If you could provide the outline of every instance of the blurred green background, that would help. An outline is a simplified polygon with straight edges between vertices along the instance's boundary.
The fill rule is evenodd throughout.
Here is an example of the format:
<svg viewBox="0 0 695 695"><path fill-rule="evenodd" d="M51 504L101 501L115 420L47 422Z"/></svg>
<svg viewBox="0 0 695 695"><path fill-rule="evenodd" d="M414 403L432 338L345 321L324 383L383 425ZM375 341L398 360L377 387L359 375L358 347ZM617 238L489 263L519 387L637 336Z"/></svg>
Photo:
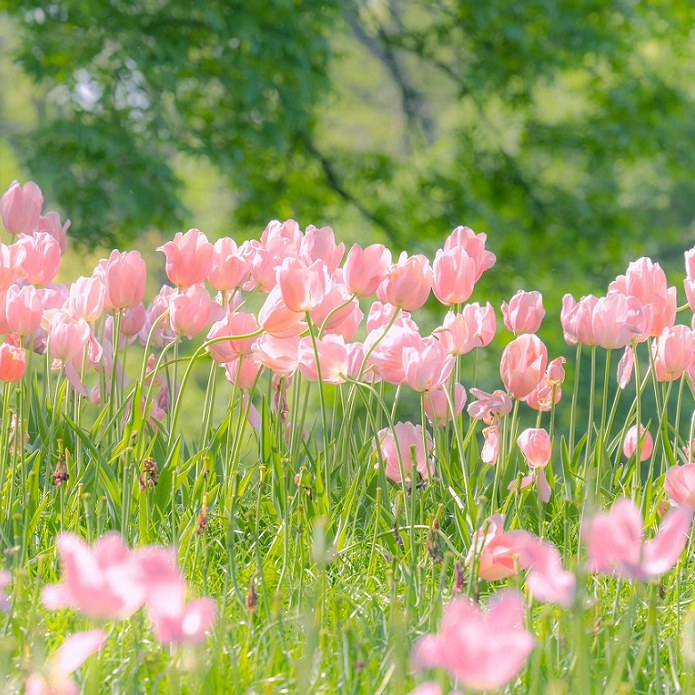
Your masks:
<svg viewBox="0 0 695 695"><path fill-rule="evenodd" d="M231 0L0 0L0 184L31 178L43 186L48 202L74 221L70 234L88 245L153 247L159 238L196 225L214 239L224 232L240 239L258 235L269 219L295 217L302 226L330 224L344 241L386 241L395 250L433 252L452 228L462 223L488 235L499 264L484 278L473 299L500 301L521 287L544 291L550 320L557 318L563 292L599 292L634 257L648 254L674 271L673 283L682 279L682 252L692 245L695 210L695 42L695 4L688 0L487 0L483 2L447 0L267 0L263 3Z"/></svg>

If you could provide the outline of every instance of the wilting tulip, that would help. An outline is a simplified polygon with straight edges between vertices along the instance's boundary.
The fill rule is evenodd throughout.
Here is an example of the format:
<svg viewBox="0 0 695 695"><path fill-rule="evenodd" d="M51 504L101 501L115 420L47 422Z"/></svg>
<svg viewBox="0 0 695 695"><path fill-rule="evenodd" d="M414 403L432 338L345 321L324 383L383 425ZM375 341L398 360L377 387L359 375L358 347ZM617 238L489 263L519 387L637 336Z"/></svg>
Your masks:
<svg viewBox="0 0 695 695"><path fill-rule="evenodd" d="M415 645L413 659L416 668L443 668L466 688L479 691L499 689L512 680L522 669L535 644L534 636L524 629L525 607L523 597L515 590L502 590L488 601L486 610L481 609L469 599L455 599L447 606L439 633L420 638Z"/></svg>
<svg viewBox="0 0 695 695"><path fill-rule="evenodd" d="M430 456L432 449L432 441L429 433L424 433L427 440L427 453L425 449L422 427L408 422L397 422L393 431L389 428L382 429L377 434L377 439L374 443L374 448L377 453L377 468L382 460L385 464L385 475L395 483L401 483L402 479L401 468L406 479L412 482L413 476L412 470L414 465L422 478L427 479L433 474L433 466Z"/></svg>
<svg viewBox="0 0 695 695"><path fill-rule="evenodd" d="M623 452L626 458L631 458L634 454L638 445L637 428L634 424L626 434L623 446ZM640 453L640 461L647 461L652 454L654 445L651 434L647 431L645 435L645 427L641 425L640 429L642 441Z"/></svg>
<svg viewBox="0 0 695 695"><path fill-rule="evenodd" d="M214 245L210 268L207 279L212 287L217 291L228 292L243 284L247 280L251 270L251 263L249 258L245 256L237 246L233 239L226 236L217 240Z"/></svg>
<svg viewBox="0 0 695 695"><path fill-rule="evenodd" d="M204 283L210 270L213 256L213 246L208 240L205 234L197 229L190 229L184 234L176 232L174 239L157 248L157 250L163 252L166 258L166 270L167 276L172 284L180 288L186 288L196 284Z"/></svg>
<svg viewBox="0 0 695 695"><path fill-rule="evenodd" d="M526 292L520 289L511 299L509 303L504 302L501 306L505 327L514 334L534 333L538 331L546 312L543 305L541 292L536 291Z"/></svg>
<svg viewBox="0 0 695 695"><path fill-rule="evenodd" d="M475 260L469 256L465 249L457 246L448 251L438 250L433 263L432 290L439 301L446 305L462 303L468 300L472 293L475 285L477 268Z"/></svg>
<svg viewBox="0 0 695 695"><path fill-rule="evenodd" d="M674 466L668 469L665 477L664 486L666 492L672 505L677 506L685 506L695 512L695 463L690 463L682 466Z"/></svg>
<svg viewBox="0 0 695 695"><path fill-rule="evenodd" d="M463 248L470 257L474 259L476 267L475 282L479 280L483 273L495 265L496 259L495 254L489 251L485 250L485 244L487 239L487 235L483 233L476 234L471 228L460 226L454 229L445 242L443 249L447 252L457 247Z"/></svg>
<svg viewBox="0 0 695 695"><path fill-rule="evenodd" d="M539 428L528 428L521 433L517 440L518 445L528 463L531 468L543 467L547 465L550 459L551 453L551 442L549 434L545 429Z"/></svg>
<svg viewBox="0 0 695 695"><path fill-rule="evenodd" d="M480 454L481 460L485 463L492 465L496 465L499 453L499 447L500 443L499 438L499 424L496 422L492 422L494 423L483 429L484 445Z"/></svg>
<svg viewBox="0 0 695 695"><path fill-rule="evenodd" d="M213 301L204 285L200 284L190 286L184 291L173 297L170 301L170 318L172 328L178 333L191 337L203 330L205 326L219 319L223 315L224 311L220 305Z"/></svg>
<svg viewBox="0 0 695 695"><path fill-rule="evenodd" d="M318 367L320 367L322 381L331 384L340 384L345 382L345 375L347 368L347 352L345 342L341 336L327 335L323 338L316 338L316 351L318 355ZM318 371L314 346L310 337L305 337L300 340L298 353L299 369L303 377L309 381L318 381Z"/></svg>
<svg viewBox="0 0 695 695"><path fill-rule="evenodd" d="M691 526L693 512L685 506L674 509L666 516L653 540L643 541L643 517L633 500L623 498L616 501L609 512L596 514L585 524L584 533L588 548L590 571L618 575L643 581L659 578L676 564L686 544Z"/></svg>
<svg viewBox="0 0 695 695"><path fill-rule="evenodd" d="M345 284L349 292L361 297L366 297L373 294L388 272L391 264L391 252L380 244L373 244L363 249L355 243L348 253L343 270Z"/></svg>
<svg viewBox="0 0 695 695"><path fill-rule="evenodd" d="M434 337L424 338L421 346L413 347L404 347L402 353L404 381L409 387L418 392L430 391L438 388L449 378L454 366L454 360Z"/></svg>
<svg viewBox="0 0 695 695"><path fill-rule="evenodd" d="M12 234L33 234L37 227L43 204L43 195L38 185L32 182L27 182L22 188L17 181L13 181L10 187L0 199L0 210L5 228Z"/></svg>
<svg viewBox="0 0 695 695"><path fill-rule="evenodd" d="M397 263L393 265L377 289L377 297L381 301L409 311L414 311L422 307L428 299L432 285L432 271L428 259L420 253L409 257L403 251Z"/></svg>
<svg viewBox="0 0 695 695"><path fill-rule="evenodd" d="M438 327L433 331L447 351L453 355L466 354L475 348L487 346L493 340L496 330L496 319L492 305L488 302L483 308L477 303L468 304L464 306L460 314L447 313L442 326Z"/></svg>
<svg viewBox="0 0 695 695"><path fill-rule="evenodd" d="M488 424L499 417L509 414L512 409L512 402L508 395L502 390L497 390L492 393L488 393L476 388L471 388L470 392L477 400L469 404L467 411L470 416L474 419L481 420Z"/></svg>
<svg viewBox="0 0 695 695"><path fill-rule="evenodd" d="M425 397L425 412L428 419L432 426L438 428L444 427L452 418L451 411L445 390L447 386L442 386L436 389L430 390ZM466 390L462 384L458 383L454 385L454 395L452 402L454 409L454 417L459 416L465 405L467 397Z"/></svg>
<svg viewBox="0 0 695 695"><path fill-rule="evenodd" d="M500 374L503 382L508 391L517 399L522 399L529 395L539 383L543 377L547 366L547 348L539 338L532 334L523 334L507 345L503 353L500 364Z"/></svg>
<svg viewBox="0 0 695 695"><path fill-rule="evenodd" d="M332 275L338 267L341 261L345 251L345 247L344 243L336 244L334 232L332 228L328 226L318 228L313 225L309 225L306 230L300 244L300 253L310 264L315 261L320 260L325 264L328 274Z"/></svg>
<svg viewBox="0 0 695 695"><path fill-rule="evenodd" d="M146 263L138 251L124 252L113 250L108 259L101 261L95 270L94 275L102 278L106 291L105 308L110 311L131 308L143 301L146 282Z"/></svg>
<svg viewBox="0 0 695 695"><path fill-rule="evenodd" d="M299 313L309 312L317 308L322 302L328 288L329 280L325 264L320 259L308 265L298 258L286 258L277 271L277 283L284 303L287 309Z"/></svg>
<svg viewBox="0 0 695 695"><path fill-rule="evenodd" d="M58 242L46 232L40 232L32 236L21 235L16 243L17 247L25 251L18 265L17 274L31 284L38 286L44 286L51 282L58 272L61 262L61 251Z"/></svg>
<svg viewBox="0 0 695 695"><path fill-rule="evenodd" d="M4 382L19 382L23 377L26 370L26 351L22 348L13 344L8 341L4 341L0 346L0 380Z"/></svg>

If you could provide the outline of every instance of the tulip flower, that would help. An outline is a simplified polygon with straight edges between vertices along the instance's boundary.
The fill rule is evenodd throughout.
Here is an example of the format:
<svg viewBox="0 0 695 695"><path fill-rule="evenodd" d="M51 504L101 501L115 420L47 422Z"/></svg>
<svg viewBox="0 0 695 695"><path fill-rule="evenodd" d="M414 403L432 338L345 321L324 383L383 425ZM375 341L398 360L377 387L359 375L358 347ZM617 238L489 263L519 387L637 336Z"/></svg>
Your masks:
<svg viewBox="0 0 695 695"><path fill-rule="evenodd" d="M388 272L391 265L391 252L380 244L373 244L363 249L355 243L348 253L343 269L345 285L350 293L364 298L373 294Z"/></svg>
<svg viewBox="0 0 695 695"><path fill-rule="evenodd" d="M128 252L120 252L114 249L107 260L102 260L95 270L94 274L102 279L106 289L105 308L110 311L134 307L143 301L146 281L146 264L140 253L136 251Z"/></svg>
<svg viewBox="0 0 695 695"><path fill-rule="evenodd" d="M67 232L71 225L69 218L65 223L61 223L59 213L54 211L50 211L39 218L36 229L37 234L45 232L55 239L60 249L61 255L65 254L67 247Z"/></svg>
<svg viewBox="0 0 695 695"><path fill-rule="evenodd" d="M240 250L232 238L224 237L217 240L214 244L210 267L207 278L211 286L218 291L229 292L241 285L247 280L251 270L251 262Z"/></svg>
<svg viewBox="0 0 695 695"><path fill-rule="evenodd" d="M631 458L637 449L638 444L637 431L637 426L633 426L627 431L623 446L623 452L626 458ZM640 426L640 438L642 439L640 453L640 461L645 461L649 459L652 454L654 446L651 434L647 430L646 435L644 426Z"/></svg>
<svg viewBox="0 0 695 695"><path fill-rule="evenodd" d="M479 691L498 689L510 682L522 669L535 644L533 636L524 629L525 607L523 597L515 590L505 590L497 593L487 604L485 611L468 599L455 599L447 606L439 633L420 638L414 648L413 661L417 669L432 668L443 668L466 688Z"/></svg>
<svg viewBox="0 0 695 695"><path fill-rule="evenodd" d="M472 293L475 285L477 269L475 259L469 256L463 247L457 246L448 251L438 250L433 263L432 290L439 301L446 305L462 303L468 300Z"/></svg>
<svg viewBox="0 0 695 695"><path fill-rule="evenodd" d="M9 341L5 341L0 346L0 381L7 382L17 382L22 380L26 370L26 350L13 344Z"/></svg>
<svg viewBox="0 0 695 695"><path fill-rule="evenodd" d="M39 329L44 309L43 298L44 290L28 285L23 286L13 285L8 290L5 297L5 314L11 331L25 337L33 335Z"/></svg>
<svg viewBox="0 0 695 695"><path fill-rule="evenodd" d="M475 348L487 346L493 340L496 330L496 319L492 305L488 302L485 307L481 307L478 303L468 304L464 306L460 314L448 312L442 325L433 331L447 351L453 355L467 354Z"/></svg>
<svg viewBox="0 0 695 695"><path fill-rule="evenodd" d="M547 465L550 459L551 453L551 442L550 437L547 431L541 428L528 428L521 433L517 440L517 443L529 465L533 468L543 467Z"/></svg>
<svg viewBox="0 0 695 695"><path fill-rule="evenodd" d="M297 258L286 258L277 271L277 283L285 306L293 312L304 313L314 310L322 303L329 284L329 279L325 263L320 260L315 261L310 265Z"/></svg>
<svg viewBox="0 0 695 695"><path fill-rule="evenodd" d="M31 235L36 230L43 205L43 195L38 185L32 182L27 182L22 188L17 181L13 181L10 187L0 199L0 211L5 228L13 235L24 234Z"/></svg>
<svg viewBox="0 0 695 695"><path fill-rule="evenodd" d="M546 369L548 358L547 349L541 340L533 334L523 334L507 345L503 353L500 364L500 374L505 387L515 398L522 399L529 395L542 379Z"/></svg>
<svg viewBox="0 0 695 695"><path fill-rule="evenodd" d="M422 307L428 299L432 286L432 271L428 259L420 254L408 257L404 251L396 264L392 266L376 291L379 300L409 311L414 311Z"/></svg>
<svg viewBox="0 0 695 695"><path fill-rule="evenodd" d="M695 512L695 463L689 463L682 466L674 466L668 469L665 477L664 488L672 505L677 506L684 506Z"/></svg>
<svg viewBox="0 0 695 695"><path fill-rule="evenodd" d="M395 483L401 483L402 479L401 466L405 478L412 482L412 471L414 466L422 478L427 479L433 474L433 467L430 457L433 445L429 433L424 433L427 440L427 452L425 452L422 427L408 422L398 422L394 427L394 432L389 428L382 429L377 434L377 439L374 443L374 448L377 453L377 468L382 460L385 464L385 475Z"/></svg>
<svg viewBox="0 0 695 695"><path fill-rule="evenodd" d="M487 235L483 233L476 234L471 228L460 226L454 229L445 242L443 249L446 253L454 248L459 247L463 248L466 252L475 262L476 269L475 276L475 283L479 280L483 273L495 265L496 259L495 254L489 251L485 250Z"/></svg>
<svg viewBox="0 0 695 695"><path fill-rule="evenodd" d="M431 390L426 393L425 400L425 412L429 422L431 423L433 427L440 428L444 427L452 418L449 402L445 392L446 386L441 386L436 389ZM456 383L454 387L454 396L452 400L454 408L454 417L458 417L463 410L467 399L466 390L462 384Z"/></svg>
<svg viewBox="0 0 695 695"><path fill-rule="evenodd" d="M655 370L658 381L668 381L679 379L692 364L695 353L695 332L686 325L676 325L667 328L658 336L655 359Z"/></svg>
<svg viewBox="0 0 695 695"><path fill-rule="evenodd" d="M323 262L329 275L332 275L338 267L341 261L345 251L345 243L336 244L335 236L331 227L327 226L319 228L309 224L300 243L300 255L306 259L309 265L318 260Z"/></svg>
<svg viewBox="0 0 695 695"><path fill-rule="evenodd" d="M221 318L224 313L222 307L211 299L207 289L201 284L190 286L184 291L172 297L170 301L170 319L173 330L190 338L201 331L209 324Z"/></svg>
<svg viewBox="0 0 695 695"><path fill-rule="evenodd" d="M345 375L347 368L347 352L345 342L341 336L327 335L323 339L316 338L316 351L318 355L318 366L321 372L321 380L327 383L337 385L345 382ZM318 371L314 346L311 338L307 336L300 340L298 352L298 365L302 376L309 381L318 381Z"/></svg>
<svg viewBox="0 0 695 695"><path fill-rule="evenodd" d="M423 339L421 346L413 347L404 347L402 353L404 381L409 387L418 392L432 391L445 383L453 370L454 360L434 337Z"/></svg>
<svg viewBox="0 0 695 695"><path fill-rule="evenodd" d="M172 284L180 288L185 288L198 284L204 283L211 268L213 255L213 246L208 240L205 234L197 229L190 229L184 234L176 232L174 239L157 248L157 250L163 252L166 258L166 270L167 276Z"/></svg>
<svg viewBox="0 0 695 695"><path fill-rule="evenodd" d="M588 546L590 571L608 574L614 574L643 581L659 578L676 564L686 544L692 521L693 511L685 507L680 507L669 512L652 541L643 541L643 518L636 504L631 500L623 498L616 501L609 512L596 514L586 524L583 532Z"/></svg>
<svg viewBox="0 0 695 695"><path fill-rule="evenodd" d="M508 305L505 301L501 306L505 327L514 334L534 333L538 331L546 312L543 306L541 293L537 291L527 292L519 290L511 299Z"/></svg>

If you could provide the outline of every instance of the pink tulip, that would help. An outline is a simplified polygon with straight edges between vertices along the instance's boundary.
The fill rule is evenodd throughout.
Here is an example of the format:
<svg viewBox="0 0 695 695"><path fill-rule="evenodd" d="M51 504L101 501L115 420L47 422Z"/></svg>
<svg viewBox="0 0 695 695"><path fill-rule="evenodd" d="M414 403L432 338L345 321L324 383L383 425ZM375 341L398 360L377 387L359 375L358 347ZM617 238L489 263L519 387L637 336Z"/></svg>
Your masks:
<svg viewBox="0 0 695 695"><path fill-rule="evenodd" d="M668 469L665 477L664 486L666 492L672 505L677 506L684 506L695 512L695 463L689 463L682 466L674 466Z"/></svg>
<svg viewBox="0 0 695 695"><path fill-rule="evenodd" d="M562 396L562 390L559 386L564 382L565 376L565 371L563 366L566 361L565 357L558 357L549 363L544 377L537 387L526 397L525 401L528 406L539 411L546 412L550 411L554 405L560 401Z"/></svg>
<svg viewBox="0 0 695 695"><path fill-rule="evenodd" d="M297 222L291 218L281 223L275 219L269 222L261 236L260 242L263 247L268 250L271 254L280 255L284 257L299 255L303 235Z"/></svg>
<svg viewBox="0 0 695 695"><path fill-rule="evenodd" d="M37 224L36 232L41 233L45 232L55 239L59 246L61 255L65 254L67 247L67 232L71 225L69 218L64 224L61 223L59 213L51 211L40 217Z"/></svg>
<svg viewBox="0 0 695 695"><path fill-rule="evenodd" d="M475 282L479 280L483 273L495 265L496 259L495 254L485 250L485 245L487 238L486 234L482 233L476 234L471 228L460 226L455 228L445 242L443 249L446 253L457 247L463 248L470 257L474 259L476 267Z"/></svg>
<svg viewBox="0 0 695 695"><path fill-rule="evenodd" d="M319 259L310 265L297 258L286 258L277 271L277 283L285 305L289 310L300 313L310 312L318 307L322 302L328 288L329 280L325 263Z"/></svg>
<svg viewBox="0 0 695 695"><path fill-rule="evenodd" d="M33 335L40 328L43 311L43 290L27 285L21 287L14 285L7 290L5 308L7 323L13 332L25 337Z"/></svg>
<svg viewBox="0 0 695 695"><path fill-rule="evenodd" d="M599 298L592 295L582 297L578 304L571 295L567 294L563 296L563 305L561 313L561 320L565 341L570 345L574 345L579 342L583 345L595 345L596 341L593 329L593 310Z"/></svg>
<svg viewBox="0 0 695 695"><path fill-rule="evenodd" d="M402 483L401 464L403 473L406 479L413 483L413 475L412 470L414 465L422 479L428 479L433 473L433 465L430 457L433 445L429 433L424 433L427 440L427 453L423 440L423 433L421 425L415 425L409 422L397 422L393 430L386 428L379 431L374 446L377 456L377 468L383 460L385 464L385 475L395 483Z"/></svg>
<svg viewBox="0 0 695 695"><path fill-rule="evenodd" d="M75 318L62 311L58 310L53 315L48 328L50 350L54 358L64 363L73 360L77 355L82 356L91 335L90 325L83 318Z"/></svg>
<svg viewBox="0 0 695 695"><path fill-rule="evenodd" d="M325 332L340 335L346 340L352 340L357 332L364 316L359 304L359 300L355 298L351 299L351 295L345 285L335 279L340 271L336 271L320 305L310 312L311 321Z"/></svg>
<svg viewBox="0 0 695 695"><path fill-rule="evenodd" d="M634 455L638 445L637 430L636 425L633 425L626 434L623 446L623 452L626 458L630 458ZM645 461L649 459L652 454L654 445L651 434L647 431L645 435L644 425L639 428L641 433L640 437L642 440L640 454L640 461Z"/></svg>
<svg viewBox="0 0 695 695"><path fill-rule="evenodd" d="M536 336L532 334L523 334L506 346L501 359L500 368L500 374L503 382L508 391L517 399L522 399L530 394L543 378L548 361L547 349L543 342Z"/></svg>
<svg viewBox="0 0 695 695"><path fill-rule="evenodd" d="M349 251L343 268L345 284L349 292L360 297L366 297L374 294L377 288L387 274L391 265L391 252L380 244L373 244L363 249L355 243Z"/></svg>
<svg viewBox="0 0 695 695"><path fill-rule="evenodd" d="M299 340L298 336L279 338L267 333L262 335L253 345L252 350L258 361L263 365L278 375L287 377L293 375L298 368L299 360Z"/></svg>
<svg viewBox="0 0 695 695"><path fill-rule="evenodd" d="M510 413L512 409L512 402L508 395L503 391L497 390L492 393L488 393L479 389L471 388L469 391L477 400L469 404L467 411L472 419L482 420L488 424L500 417L504 416Z"/></svg>
<svg viewBox="0 0 695 695"><path fill-rule="evenodd" d="M408 694L410 695L446 695L439 684L433 681L427 681L418 686ZM461 691L450 691L448 695L462 695Z"/></svg>
<svg viewBox="0 0 695 695"><path fill-rule="evenodd" d="M425 410L427 418L434 428L441 428L451 421L452 416L447 395L444 391L447 386L442 386L436 389L430 390L425 397ZM456 383L454 387L454 396L452 401L454 408L454 417L458 417L463 410L467 397L466 390L462 384Z"/></svg>
<svg viewBox="0 0 695 695"><path fill-rule="evenodd" d="M216 291L229 292L241 285L248 279L251 269L251 260L245 256L237 246L233 239L226 236L217 240L214 244L210 268L207 280Z"/></svg>
<svg viewBox="0 0 695 695"><path fill-rule="evenodd" d="M52 236L44 232L37 232L34 236L21 235L16 243L17 247L25 252L18 264L17 274L31 284L38 286L44 286L51 282L58 272L62 256L59 244Z"/></svg>
<svg viewBox="0 0 695 695"><path fill-rule="evenodd" d="M539 428L528 428L521 433L517 440L517 443L525 458L531 468L543 467L547 465L551 456L551 442L549 434L545 429Z"/></svg>
<svg viewBox="0 0 695 695"><path fill-rule="evenodd" d="M660 381L668 381L680 378L693 362L693 355L695 355L695 332L685 325L676 325L664 329L658 339L655 360L656 377Z"/></svg>
<svg viewBox="0 0 695 695"><path fill-rule="evenodd" d="M691 311L695 313L695 247L685 252L684 257L685 259L686 277L684 281L685 294Z"/></svg>
<svg viewBox="0 0 695 695"><path fill-rule="evenodd" d="M17 382L22 380L26 370L26 351L22 348L15 345L8 341L4 341L0 346L0 381L7 382Z"/></svg>
<svg viewBox="0 0 695 695"><path fill-rule="evenodd" d="M274 287L267 296L265 301L258 314L258 323L266 332L279 338L295 336L306 330L307 325L302 314L288 308L285 303L279 287Z"/></svg>
<svg viewBox="0 0 695 695"><path fill-rule="evenodd" d="M620 349L633 342L641 342L648 337L651 326L651 309L646 309L638 299L618 293L611 293L595 302L592 314L592 330L595 343L606 349Z"/></svg>
<svg viewBox="0 0 695 695"><path fill-rule="evenodd" d="M0 243L0 292L5 292L18 278L18 273L19 267L23 260L26 252L25 249L15 244L8 246Z"/></svg>
<svg viewBox="0 0 695 695"><path fill-rule="evenodd" d="M231 384L236 385L242 389L251 389L256 382L259 373L263 366L255 353L250 354L237 357L224 364L226 380Z"/></svg>
<svg viewBox="0 0 695 695"><path fill-rule="evenodd" d="M369 334L364 342L365 353L371 351L369 361L376 371L377 375L387 383L400 384L405 381L404 352L405 348L415 348L419 350L424 349L424 342L422 337L406 323L396 323L379 343L375 342L383 335L383 331L374 331Z"/></svg>
<svg viewBox="0 0 695 695"><path fill-rule="evenodd" d="M345 247L344 243L336 244L334 232L331 227L327 226L318 228L313 225L309 225L306 230L300 244L300 254L307 260L309 265L318 260L322 261L326 266L328 274L332 275L338 267L341 261L345 251Z"/></svg>
<svg viewBox="0 0 695 695"><path fill-rule="evenodd" d="M176 334L171 325L169 310L171 300L177 295L177 290L169 285L164 285L155 297L147 310L145 322L140 333L140 341L143 346L147 345L147 341L151 333L151 343L154 347L161 348L171 343L176 338Z"/></svg>
<svg viewBox="0 0 695 695"><path fill-rule="evenodd" d="M652 323L650 335L658 336L664 328L674 325L677 305L676 287L668 287L666 275L658 263L653 263L650 258L643 257L629 264L626 274L617 278L609 287L609 292L618 292L628 296L636 297L645 307L651 307Z"/></svg>
<svg viewBox="0 0 695 695"><path fill-rule="evenodd" d="M138 251L124 252L113 250L108 259L102 260L93 275L101 278L106 290L105 308L110 311L134 307L143 301L146 282L146 263Z"/></svg>
<svg viewBox="0 0 695 695"><path fill-rule="evenodd" d="M448 251L438 250L433 263L432 290L439 301L446 305L462 303L468 300L472 293L475 285L477 269L475 259L469 256L463 247L457 246Z"/></svg>
<svg viewBox="0 0 695 695"><path fill-rule="evenodd" d="M632 500L623 498L616 501L609 512L596 514L587 523L583 531L588 547L590 571L608 574L615 573L622 576L643 581L659 578L673 567L678 561L687 541L692 521L693 512L686 507L680 507L669 512L652 541L643 541L643 520L640 511Z"/></svg>
<svg viewBox="0 0 695 695"><path fill-rule="evenodd" d="M468 304L464 306L460 314L448 312L442 325L433 331L447 351L453 355L466 354L475 348L487 346L493 340L496 330L496 319L492 305L488 302L485 307L481 307L478 303Z"/></svg>
<svg viewBox="0 0 695 695"><path fill-rule="evenodd" d="M521 562L530 568L526 583L534 598L539 601L559 604L565 608L570 608L574 600L576 585L576 578L574 574L563 569L560 553L556 547L549 543L543 542L529 534L529 538L524 545L521 555Z"/></svg>
<svg viewBox="0 0 695 695"><path fill-rule="evenodd" d="M258 331L258 324L254 316L244 311L232 312L227 311L226 316L213 324L206 338L207 341L228 336L242 336L252 334ZM217 342L208 346L207 350L215 361L223 364L237 357L250 354L255 338L234 338L229 340Z"/></svg>
<svg viewBox="0 0 695 695"><path fill-rule="evenodd" d="M397 307L387 303L385 304L378 301L374 301L371 306L367 316L366 325L368 333L375 332L375 335L379 334L385 330L388 325L394 318L394 314L398 311ZM394 327L399 326L418 333L417 324L413 321L409 312L405 311L400 311L396 317L393 324Z"/></svg>
<svg viewBox="0 0 695 695"><path fill-rule="evenodd" d="M398 262L392 266L376 291L379 300L409 311L414 311L422 307L428 299L432 285L432 271L428 259L420 254L408 257L404 251L399 258Z"/></svg>
<svg viewBox="0 0 695 695"><path fill-rule="evenodd" d="M53 655L49 659L44 672L31 672L25 681L25 695L79 695L80 689L75 681L70 678L70 674L77 670L89 657L101 650L107 639L107 635L101 628L88 631L75 633L68 637Z"/></svg>
<svg viewBox="0 0 695 695"><path fill-rule="evenodd" d="M546 312L543 306L541 293L537 291L527 292L520 290L511 298L509 304L503 302L502 309L505 327L514 334L536 333L539 329Z"/></svg>
<svg viewBox="0 0 695 695"><path fill-rule="evenodd" d="M62 583L45 585L42 592L42 601L47 609L72 608L93 619L120 619L129 617L143 605L147 592L139 579L140 570L131 553L119 534L110 533L103 536L90 548L83 540L71 533L62 533L57 537L56 546L61 559Z"/></svg>
<svg viewBox="0 0 695 695"><path fill-rule="evenodd" d="M205 234L196 229L190 229L184 234L176 232L174 239L157 248L157 250L163 252L166 258L166 270L167 276L172 284L180 288L185 288L198 284L204 283L211 268L213 255L213 246L208 240Z"/></svg>
<svg viewBox="0 0 695 695"><path fill-rule="evenodd" d="M38 185L32 182L27 182L22 188L17 181L13 181L10 187L0 199L0 210L5 228L12 234L33 234L37 227L43 204L43 195Z"/></svg>
<svg viewBox="0 0 695 695"><path fill-rule="evenodd" d="M189 287L170 299L170 319L173 330L190 338L201 331L209 324L221 318L224 313L222 307L211 299L207 290L203 284L197 284Z"/></svg>
<svg viewBox="0 0 695 695"><path fill-rule="evenodd" d="M346 376L352 379L357 380L360 376L363 381L373 382L379 379L375 374L373 366L363 368L365 354L364 345L358 342L346 343L346 352L347 356L346 367Z"/></svg>
<svg viewBox="0 0 695 695"><path fill-rule="evenodd" d="M499 436L499 424L496 422L492 422L494 423L483 429L484 445L480 454L481 460L485 463L492 465L496 465L499 453L499 447L500 443Z"/></svg>
<svg viewBox="0 0 695 695"><path fill-rule="evenodd" d="M494 514L484 521L479 530L474 533L471 539L471 546L466 561L467 565L472 566L475 561L478 565L478 576L488 581L495 581L513 576L520 567L519 560L523 545L527 542L528 533L521 531L504 532L504 514Z"/></svg>
<svg viewBox="0 0 695 695"><path fill-rule="evenodd" d="M414 648L413 661L417 669L432 668L443 668L466 688L479 691L498 689L511 681L522 669L535 644L533 636L524 629L525 607L523 597L515 590L502 590L487 602L487 610L483 610L468 599L455 599L447 606L439 633L420 638Z"/></svg>
<svg viewBox="0 0 695 695"><path fill-rule="evenodd" d="M404 347L402 353L404 380L409 387L418 392L432 391L445 383L453 370L454 360L434 337L424 338L421 346L413 347Z"/></svg>
<svg viewBox="0 0 695 695"><path fill-rule="evenodd" d="M147 314L143 303L142 302L137 305L124 311L121 321L121 336L130 339L134 339L142 330L146 322ZM111 321L111 317L108 317L106 322ZM134 341L130 340L131 344Z"/></svg>
<svg viewBox="0 0 695 695"><path fill-rule="evenodd" d="M106 294L105 287L100 277L95 276L90 277L79 277L70 287L68 305L68 309L72 316L85 319L88 323L93 324L100 318L103 312Z"/></svg>
<svg viewBox="0 0 695 695"><path fill-rule="evenodd" d="M316 338L316 350L318 354L318 362L321 372L321 380L327 383L337 385L345 382L345 374L347 370L347 352L345 342L341 336L327 335L323 339ZM318 381L318 372L313 344L311 337L305 337L300 340L298 353L299 369L303 377L309 381Z"/></svg>

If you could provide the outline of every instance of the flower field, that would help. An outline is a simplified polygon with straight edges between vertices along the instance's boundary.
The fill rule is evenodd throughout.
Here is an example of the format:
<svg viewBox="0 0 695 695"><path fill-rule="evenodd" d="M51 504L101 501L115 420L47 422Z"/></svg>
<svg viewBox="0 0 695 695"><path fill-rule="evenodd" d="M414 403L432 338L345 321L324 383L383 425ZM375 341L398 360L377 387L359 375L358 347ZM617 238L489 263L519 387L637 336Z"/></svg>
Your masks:
<svg viewBox="0 0 695 695"><path fill-rule="evenodd" d="M431 260L421 254L395 256L381 244L346 248L329 229L272 220L256 240L209 239L195 228L160 246L168 281L154 296L146 296L148 268L139 251L115 251L68 285L55 282L68 242L69 223L45 209L38 185L13 183L3 196L0 259L0 543L0 681L9 693L415 693L423 695L493 691L529 693L695 693L695 624L692 533L695 492L693 385L695 378L695 249L686 253L683 305L658 263L637 259L598 296L564 297L560 325L549 324L539 291L519 291L500 307L469 301L496 260L485 235L457 226ZM498 375L479 374L479 355L503 334ZM550 354L539 333L563 332L566 354Z"/></svg>

